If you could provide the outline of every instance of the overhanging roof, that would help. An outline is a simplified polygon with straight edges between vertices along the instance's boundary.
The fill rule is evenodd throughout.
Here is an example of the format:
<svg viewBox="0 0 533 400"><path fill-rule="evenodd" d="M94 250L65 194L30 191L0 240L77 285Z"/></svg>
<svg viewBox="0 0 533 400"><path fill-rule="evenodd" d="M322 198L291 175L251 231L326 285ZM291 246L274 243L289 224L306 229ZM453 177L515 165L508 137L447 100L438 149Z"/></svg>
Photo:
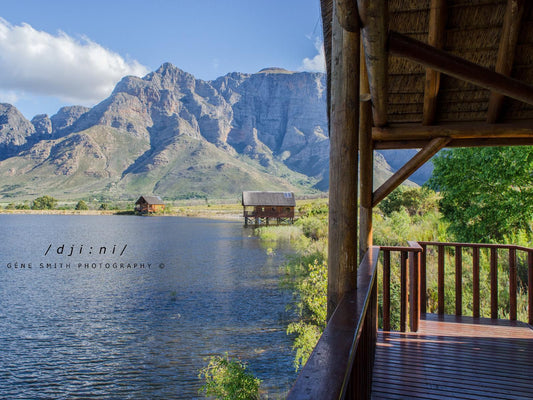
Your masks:
<svg viewBox="0 0 533 400"><path fill-rule="evenodd" d="M338 18L341 25L347 31L361 29L364 48L362 55L367 68L373 118L372 147L377 148L423 148L436 138L448 138L443 146L533 145L533 6L526 0L407 0L362 0L356 1L336 0L321 0L329 87L331 88L332 18ZM333 16L335 2L337 6Z"/></svg>

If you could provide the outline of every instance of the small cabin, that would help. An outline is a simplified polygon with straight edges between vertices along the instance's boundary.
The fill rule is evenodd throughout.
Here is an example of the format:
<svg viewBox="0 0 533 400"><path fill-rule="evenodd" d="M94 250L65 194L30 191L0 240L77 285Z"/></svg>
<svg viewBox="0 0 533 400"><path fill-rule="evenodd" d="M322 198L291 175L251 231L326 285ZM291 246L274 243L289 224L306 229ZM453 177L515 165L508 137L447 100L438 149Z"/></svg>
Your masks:
<svg viewBox="0 0 533 400"><path fill-rule="evenodd" d="M142 196L135 202L135 211L143 214L161 212L165 210L165 205L162 200L159 196Z"/></svg>
<svg viewBox="0 0 533 400"><path fill-rule="evenodd" d="M252 222L256 225L263 223L269 224L273 220L278 224L286 222L291 223L294 221L295 209L296 204L295 197L293 192L254 191L253 191L244 191L242 195L243 214L245 221L245 226Z"/></svg>

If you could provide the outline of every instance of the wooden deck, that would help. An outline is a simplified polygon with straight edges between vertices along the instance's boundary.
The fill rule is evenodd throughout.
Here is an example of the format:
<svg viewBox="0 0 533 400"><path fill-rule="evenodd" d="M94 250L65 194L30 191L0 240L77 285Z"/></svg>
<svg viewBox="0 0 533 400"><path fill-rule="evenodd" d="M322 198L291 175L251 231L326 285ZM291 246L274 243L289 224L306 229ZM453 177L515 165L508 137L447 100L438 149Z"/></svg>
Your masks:
<svg viewBox="0 0 533 400"><path fill-rule="evenodd" d="M379 331L373 379L372 399L533 399L533 330L525 323L465 317L448 316L442 317L432 314L422 315L419 331L415 333L387 332Z"/></svg>

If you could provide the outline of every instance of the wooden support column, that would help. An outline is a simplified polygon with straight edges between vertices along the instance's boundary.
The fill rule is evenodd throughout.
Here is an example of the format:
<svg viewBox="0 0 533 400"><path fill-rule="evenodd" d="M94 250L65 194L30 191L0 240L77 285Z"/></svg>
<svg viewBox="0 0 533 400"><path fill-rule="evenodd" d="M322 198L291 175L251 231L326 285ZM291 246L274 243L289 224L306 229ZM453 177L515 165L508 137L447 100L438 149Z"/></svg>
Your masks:
<svg viewBox="0 0 533 400"><path fill-rule="evenodd" d="M441 149L445 147L450 140L449 138L441 138L434 138L427 146L422 149L410 160L374 192L372 204L375 207L389 194L409 177L413 173L426 162Z"/></svg>
<svg viewBox="0 0 533 400"><path fill-rule="evenodd" d="M495 71L509 77L512 71L514 60L516 45L519 35L522 16L524 13L524 6L525 0L508 0L506 10L499 47ZM503 95L496 92L492 92L489 100L489 104L487 116L487 122L491 123L495 123L499 118L504 99Z"/></svg>
<svg viewBox="0 0 533 400"><path fill-rule="evenodd" d="M428 44L438 49L443 49L445 41L445 27L447 19L447 15L446 0L431 0L429 23ZM426 75L423 111L423 125L430 125L434 123L437 106L437 97L440 85L440 72L427 68Z"/></svg>
<svg viewBox="0 0 533 400"><path fill-rule="evenodd" d="M328 320L345 293L358 287L356 281L358 260L357 245L357 237L358 141L359 109L359 56L360 36L359 32L348 32L341 27L334 9L332 24L331 102L330 119L331 126L330 137L329 241L328 250L328 295L327 316Z"/></svg>
<svg viewBox="0 0 533 400"><path fill-rule="evenodd" d="M387 84L388 70L387 37L388 33L388 10L386 0L357 0L358 9L362 27L362 35L364 48L365 60L368 73L372 103L374 125L379 127L387 124L388 82Z"/></svg>
<svg viewBox="0 0 533 400"><path fill-rule="evenodd" d="M361 262L367 250L372 246L373 242L372 204L373 182L373 157L372 134L372 114L371 97L369 93L368 78L364 61L361 58L360 101L359 144L360 193L359 252Z"/></svg>

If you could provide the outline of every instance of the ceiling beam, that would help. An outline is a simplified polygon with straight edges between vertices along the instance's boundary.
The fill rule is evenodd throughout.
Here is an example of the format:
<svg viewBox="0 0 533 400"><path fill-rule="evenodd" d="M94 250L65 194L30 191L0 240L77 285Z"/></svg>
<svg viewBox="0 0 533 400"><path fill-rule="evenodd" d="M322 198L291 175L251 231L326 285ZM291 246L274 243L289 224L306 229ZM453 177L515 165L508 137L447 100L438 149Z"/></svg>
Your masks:
<svg viewBox="0 0 533 400"><path fill-rule="evenodd" d="M445 29L447 18L447 13L446 0L431 0L429 22L428 44L438 49L443 49L445 42ZM426 70L425 88L423 110L423 125L431 125L434 123L437 106L437 100L440 84L440 72L430 68Z"/></svg>
<svg viewBox="0 0 533 400"><path fill-rule="evenodd" d="M505 138L507 139L498 138L462 139L451 139L446 147L450 148L455 147L480 147L503 146L533 146L533 137L528 138ZM427 140L419 139L421 140L403 141L374 142L374 149L378 150L405 149L418 149L427 146L431 139L425 139Z"/></svg>
<svg viewBox="0 0 533 400"><path fill-rule="evenodd" d="M381 128L374 127L372 133L372 140L381 142L396 141L426 140L437 137L447 137L454 139L505 138L533 138L533 121L529 120L510 124L466 123L462 124L427 126L423 126L416 124L411 124L393 125Z"/></svg>
<svg viewBox="0 0 533 400"><path fill-rule="evenodd" d="M373 193L372 200L372 206L375 207L389 194L409 177L413 173L424 164L440 150L446 146L450 139L448 138L439 137L431 140L429 143L418 152L402 167L385 182Z"/></svg>
<svg viewBox="0 0 533 400"><path fill-rule="evenodd" d="M506 76L510 76L511 74L514 61L516 45L520 31L521 21L524 11L525 0L508 0L501 34L495 71ZM487 117L487 122L492 123L496 123L501 113L504 97L501 93L492 92L490 96Z"/></svg>
<svg viewBox="0 0 533 400"><path fill-rule="evenodd" d="M533 87L513 78L508 77L446 52L435 48L427 44L393 31L389 32L389 49L392 55L403 57L456 78L463 80L487 89L501 93L507 96L526 103L533 105Z"/></svg>
<svg viewBox="0 0 533 400"><path fill-rule="evenodd" d="M388 56L386 47L388 32L388 10L386 0L359 0L357 1L362 28L362 35L364 50L365 61L368 73L368 77L372 102L373 120L375 126L383 126L387 124L388 84L387 85L388 73Z"/></svg>

